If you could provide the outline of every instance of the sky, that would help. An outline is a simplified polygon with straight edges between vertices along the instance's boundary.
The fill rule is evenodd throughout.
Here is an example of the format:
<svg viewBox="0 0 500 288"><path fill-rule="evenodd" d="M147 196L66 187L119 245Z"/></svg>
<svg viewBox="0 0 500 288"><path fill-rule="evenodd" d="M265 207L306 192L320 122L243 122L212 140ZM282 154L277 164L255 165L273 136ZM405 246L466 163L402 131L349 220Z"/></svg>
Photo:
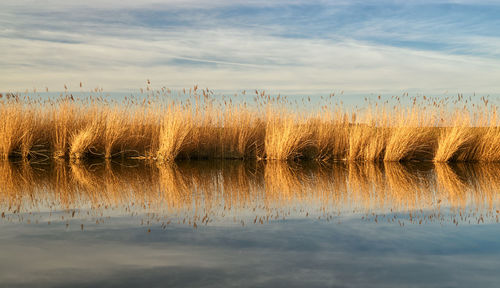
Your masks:
<svg viewBox="0 0 500 288"><path fill-rule="evenodd" d="M466 0L442 1L386 0L370 1L312 1L294 0L290 1L188 0L161 1L101 0L74 1L56 0L1 0L0 8L0 92L40 89L62 90L65 84L76 90L81 81L86 88L102 87L106 91L128 91L144 87L148 79L157 87L181 88L196 85L224 91L240 91L244 89L263 89L280 93L323 94L333 92L398 94L405 92L429 94L470 93L500 94L500 1L470 1Z"/></svg>

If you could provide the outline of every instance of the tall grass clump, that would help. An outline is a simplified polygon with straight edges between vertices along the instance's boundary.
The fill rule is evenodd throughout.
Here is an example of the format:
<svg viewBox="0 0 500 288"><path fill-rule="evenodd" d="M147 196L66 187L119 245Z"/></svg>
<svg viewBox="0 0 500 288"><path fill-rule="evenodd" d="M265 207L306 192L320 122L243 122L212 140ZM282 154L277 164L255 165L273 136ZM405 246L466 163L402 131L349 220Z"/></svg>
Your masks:
<svg viewBox="0 0 500 288"><path fill-rule="evenodd" d="M133 110L127 115L127 128L126 135L121 140L121 149L122 156L129 155L133 157L147 159L152 159L156 157L160 144L160 133L162 120L160 108L146 107L140 107Z"/></svg>
<svg viewBox="0 0 500 288"><path fill-rule="evenodd" d="M312 142L313 130L310 123L303 121L294 115L277 112L269 112L266 118L265 139L264 143L265 147L265 155L268 160L287 160L296 159L305 156L314 143Z"/></svg>
<svg viewBox="0 0 500 288"><path fill-rule="evenodd" d="M311 121L310 126L313 130L313 134L314 146L316 149L315 159L320 161L339 160L346 160L349 149L349 123L347 114L343 114L338 111L334 114L328 111L324 111L315 118L310 120Z"/></svg>
<svg viewBox="0 0 500 288"><path fill-rule="evenodd" d="M105 129L104 115L103 115L101 110L94 108L86 112L82 121L81 128L73 132L70 137L70 149L69 154L71 159L81 159L87 156L93 156L91 155L99 156L99 146L102 142L103 133Z"/></svg>
<svg viewBox="0 0 500 288"><path fill-rule="evenodd" d="M170 105L168 109L163 117L159 134L159 146L157 154L157 159L160 161L173 161L189 143L190 139L189 136L193 128L193 120L189 110L174 105Z"/></svg>
<svg viewBox="0 0 500 288"><path fill-rule="evenodd" d="M352 114L352 122L349 131L349 147L348 160L353 161L380 161L383 159L389 135L389 131L387 127L387 114L383 112L379 114L370 111L358 122L356 122L356 114Z"/></svg>
<svg viewBox="0 0 500 288"><path fill-rule="evenodd" d="M434 162L464 161L469 161L474 160L475 153L474 149L478 139L477 130L472 127L468 116L461 113L456 113L452 122L451 125L443 127L439 127L439 133L437 143L437 147L434 158Z"/></svg>
<svg viewBox="0 0 500 288"><path fill-rule="evenodd" d="M71 133L76 130L79 130L80 120L78 117L80 113L78 105L66 100L51 107L51 128L51 143L53 155L56 158L63 158L67 156L68 157Z"/></svg>
<svg viewBox="0 0 500 288"><path fill-rule="evenodd" d="M4 103L0 104L0 158L7 159L11 157L28 159L29 158L34 158L41 155L44 151L43 145L47 140L47 126L45 114L40 110L27 107L17 100L7 104Z"/></svg>
<svg viewBox="0 0 500 288"><path fill-rule="evenodd" d="M30 127L23 127L23 124L25 124L29 121L25 120L26 116L23 112L21 104L11 104L9 105L4 105L0 106L0 151L2 159L7 159L13 154L14 150L20 148L22 141L23 137L27 132L22 129Z"/></svg>
<svg viewBox="0 0 500 288"><path fill-rule="evenodd" d="M475 144L475 151L474 160L484 162L496 162L500 161L500 123L498 117L498 112L495 106L491 111L486 111L481 115L485 115L479 119L479 127L475 128L477 134L478 134L476 143Z"/></svg>
<svg viewBox="0 0 500 288"><path fill-rule="evenodd" d="M129 124L127 120L127 111L122 111L117 108L108 108L103 112L104 116L104 125L102 138L104 150L104 157L107 159L111 158L115 155L126 150L127 142L131 138L130 131L131 126Z"/></svg>
<svg viewBox="0 0 500 288"><path fill-rule="evenodd" d="M243 107L234 108L229 108L222 112L222 120L223 124L221 125L219 141L220 153L220 158L239 159L249 159L262 158L264 153L264 142L265 128L264 123L256 114L251 112Z"/></svg>
<svg viewBox="0 0 500 288"><path fill-rule="evenodd" d="M436 144L436 129L432 127L433 117L428 115L423 111L416 107L399 110L392 121L393 125L389 127L389 134L385 150L384 161L397 161L420 160L432 160Z"/></svg>

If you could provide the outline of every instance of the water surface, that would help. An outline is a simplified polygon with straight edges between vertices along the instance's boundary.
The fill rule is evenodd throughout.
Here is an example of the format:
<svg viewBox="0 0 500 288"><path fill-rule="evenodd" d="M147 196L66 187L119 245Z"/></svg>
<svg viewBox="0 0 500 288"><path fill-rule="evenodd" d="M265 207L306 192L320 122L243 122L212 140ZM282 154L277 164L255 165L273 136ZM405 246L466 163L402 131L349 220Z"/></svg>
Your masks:
<svg viewBox="0 0 500 288"><path fill-rule="evenodd" d="M497 271L500 266L499 217L500 165L442 164L399 164L337 163L326 165L311 163L216 161L189 161L166 165L138 161L76 162L61 161L44 163L0 162L0 230L0 287L38 286L43 287L135 287L139 285L151 287L216 287L227 286L250 287L467 287L498 287L500 280Z"/></svg>

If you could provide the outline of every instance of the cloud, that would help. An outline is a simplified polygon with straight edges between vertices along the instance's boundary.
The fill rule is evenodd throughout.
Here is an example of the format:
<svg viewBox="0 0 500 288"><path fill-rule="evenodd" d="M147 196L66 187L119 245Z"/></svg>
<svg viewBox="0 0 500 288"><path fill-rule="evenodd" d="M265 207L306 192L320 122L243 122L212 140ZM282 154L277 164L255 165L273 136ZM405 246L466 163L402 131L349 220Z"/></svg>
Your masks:
<svg viewBox="0 0 500 288"><path fill-rule="evenodd" d="M146 79L174 88L191 86L197 83L204 87L229 90L259 88L277 91L307 91L321 93L339 89L355 92L398 92L402 90L413 90L431 93L449 91L496 93L499 87L496 75L500 75L500 37L490 29L478 35L474 32L498 20L490 19L483 23L470 19L466 28L456 20L468 12L461 7L456 14L448 17L406 18L404 12L416 16L425 13L396 1L385 1L387 6L380 6L377 15L369 13L361 2L337 2L334 6L321 2L273 2L272 7L263 8L261 1L243 4L238 2L218 1L204 7L197 1L138 2L126 1L118 6L115 2L78 4L56 1L42 7L36 0L29 6L12 1L1 3L0 23L0 49L7 57L0 58L0 91L19 90L35 87L60 87L64 84L84 82L89 86L103 86L108 91L121 91L141 87ZM350 19L357 13L363 13L359 19ZM301 10L307 17L299 18ZM399 13L390 15L393 10Z"/></svg>

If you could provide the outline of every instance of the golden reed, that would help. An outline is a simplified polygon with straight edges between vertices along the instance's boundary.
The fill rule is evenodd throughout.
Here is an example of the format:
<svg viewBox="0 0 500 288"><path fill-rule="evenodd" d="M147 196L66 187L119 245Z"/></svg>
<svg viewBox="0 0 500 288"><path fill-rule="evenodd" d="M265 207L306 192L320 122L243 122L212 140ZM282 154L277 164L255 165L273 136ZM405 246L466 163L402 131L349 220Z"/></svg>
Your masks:
<svg viewBox="0 0 500 288"><path fill-rule="evenodd" d="M258 159L277 160L314 159L320 161L377 161L398 162L415 160L440 162L473 161L500 162L500 128L496 109L483 97L481 106L460 95L456 98L408 98L409 103L404 104L398 96L390 101L367 102L362 109L344 109L339 97L332 94L314 105L321 108L316 112L298 108L303 104L281 96L271 97L263 92L245 93L227 98L216 96L209 89L201 90L196 87L177 94L165 88L153 90L148 87L147 91L139 96L131 96L118 103L98 90L84 98L76 99L68 92L54 99L16 94L0 95L0 158L44 159L53 158L139 158L170 162L180 158L195 159Z"/></svg>

